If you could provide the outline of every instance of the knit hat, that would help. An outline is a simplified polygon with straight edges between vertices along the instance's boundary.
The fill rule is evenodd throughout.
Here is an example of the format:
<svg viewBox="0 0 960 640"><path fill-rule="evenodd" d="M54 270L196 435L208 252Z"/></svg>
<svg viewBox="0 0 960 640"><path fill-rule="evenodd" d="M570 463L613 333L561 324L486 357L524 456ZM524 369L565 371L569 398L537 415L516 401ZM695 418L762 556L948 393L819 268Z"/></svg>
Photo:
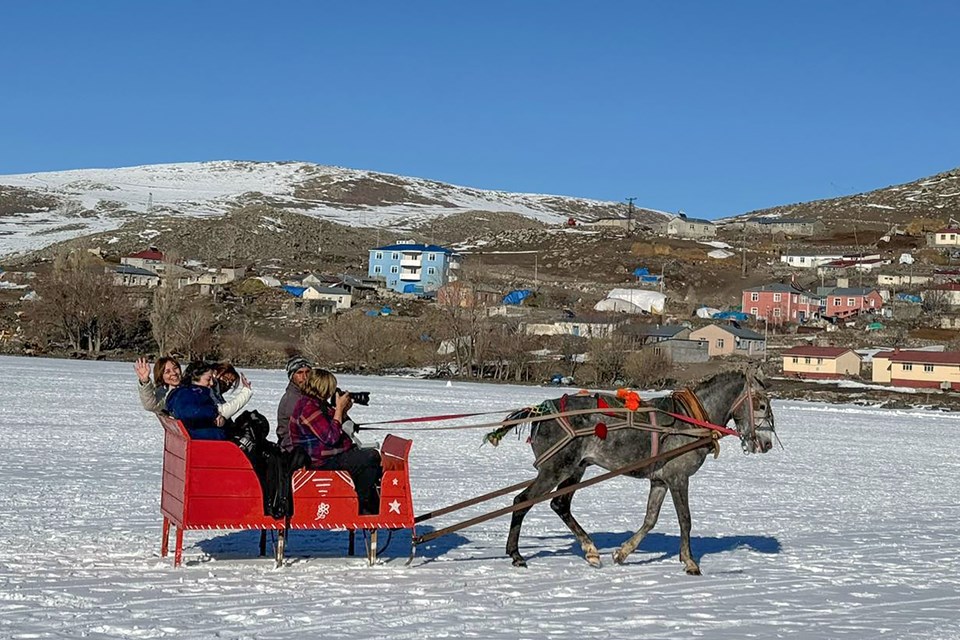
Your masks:
<svg viewBox="0 0 960 640"><path fill-rule="evenodd" d="M286 364L286 370L288 379L291 379L294 373L301 369L305 368L312 369L316 365L302 356L294 356L289 359Z"/></svg>

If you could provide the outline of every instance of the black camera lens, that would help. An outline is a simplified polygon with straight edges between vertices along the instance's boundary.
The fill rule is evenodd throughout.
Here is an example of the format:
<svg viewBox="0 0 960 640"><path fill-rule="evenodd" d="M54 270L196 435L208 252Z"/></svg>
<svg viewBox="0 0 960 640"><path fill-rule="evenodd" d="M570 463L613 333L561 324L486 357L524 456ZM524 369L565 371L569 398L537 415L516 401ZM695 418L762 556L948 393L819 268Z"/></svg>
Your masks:
<svg viewBox="0 0 960 640"><path fill-rule="evenodd" d="M350 392L350 396L353 402L356 404L365 406L369 404L370 398L370 392Z"/></svg>

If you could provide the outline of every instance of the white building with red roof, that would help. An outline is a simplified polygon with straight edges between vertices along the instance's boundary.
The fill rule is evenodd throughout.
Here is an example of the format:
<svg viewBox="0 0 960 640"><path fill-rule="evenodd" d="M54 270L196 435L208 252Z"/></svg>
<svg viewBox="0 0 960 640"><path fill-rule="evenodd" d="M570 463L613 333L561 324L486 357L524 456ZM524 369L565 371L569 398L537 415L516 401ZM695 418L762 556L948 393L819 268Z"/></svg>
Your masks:
<svg viewBox="0 0 960 640"><path fill-rule="evenodd" d="M848 347L820 346L805 346L793 347L783 352L783 371L785 376L816 379L835 379L860 375L861 358L854 350Z"/></svg>
<svg viewBox="0 0 960 640"><path fill-rule="evenodd" d="M895 350L876 354L873 357L872 381L882 383L889 383L896 386L919 388L938 388L955 390L960 389L960 352L940 352L913 350Z"/></svg>

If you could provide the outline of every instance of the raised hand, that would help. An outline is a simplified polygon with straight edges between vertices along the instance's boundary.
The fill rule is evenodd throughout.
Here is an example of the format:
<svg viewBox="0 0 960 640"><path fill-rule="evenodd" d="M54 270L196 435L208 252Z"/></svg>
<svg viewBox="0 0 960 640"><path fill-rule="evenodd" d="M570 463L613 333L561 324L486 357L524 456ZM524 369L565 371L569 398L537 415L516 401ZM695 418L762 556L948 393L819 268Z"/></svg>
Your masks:
<svg viewBox="0 0 960 640"><path fill-rule="evenodd" d="M146 358L140 358L136 359L134 367L140 382L145 383L149 381L150 377L150 368Z"/></svg>
<svg viewBox="0 0 960 640"><path fill-rule="evenodd" d="M249 381L244 374L240 373L240 380L242 385L247 388L252 388L252 384Z"/></svg>

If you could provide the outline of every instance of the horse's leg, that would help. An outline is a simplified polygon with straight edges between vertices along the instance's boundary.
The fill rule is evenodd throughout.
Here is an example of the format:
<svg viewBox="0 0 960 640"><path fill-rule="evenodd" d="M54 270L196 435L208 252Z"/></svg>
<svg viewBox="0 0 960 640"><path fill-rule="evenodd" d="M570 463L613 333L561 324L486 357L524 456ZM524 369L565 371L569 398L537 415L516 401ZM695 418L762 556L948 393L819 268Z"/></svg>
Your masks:
<svg viewBox="0 0 960 640"><path fill-rule="evenodd" d="M630 554L634 552L648 532L653 529L657 522L662 504L666 494L666 486L662 480L651 480L651 484L644 521L640 529L626 541L613 553L613 558L616 563L622 564Z"/></svg>
<svg viewBox="0 0 960 640"><path fill-rule="evenodd" d="M514 566L526 567L526 561L519 552L519 538L523 519L531 507L528 506L513 512L506 548L506 553L512 558ZM549 492L552 488L556 486L558 481L555 474L542 467L537 477L530 486L516 496L513 502L515 505L529 499L538 497Z"/></svg>
<svg viewBox="0 0 960 640"><path fill-rule="evenodd" d="M572 499L575 492L556 497L551 502L551 507L574 534L580 543L587 561L591 566L600 567L601 563L599 553L593 541L572 515L571 510ZM558 490L580 482L586 470L586 466L580 466L571 476L558 485Z"/></svg>
<svg viewBox="0 0 960 640"><path fill-rule="evenodd" d="M671 494L678 517L680 530L680 560L684 564L687 575L702 575L698 563L693 559L690 544L691 520L688 491L689 478L683 477L670 486Z"/></svg>

